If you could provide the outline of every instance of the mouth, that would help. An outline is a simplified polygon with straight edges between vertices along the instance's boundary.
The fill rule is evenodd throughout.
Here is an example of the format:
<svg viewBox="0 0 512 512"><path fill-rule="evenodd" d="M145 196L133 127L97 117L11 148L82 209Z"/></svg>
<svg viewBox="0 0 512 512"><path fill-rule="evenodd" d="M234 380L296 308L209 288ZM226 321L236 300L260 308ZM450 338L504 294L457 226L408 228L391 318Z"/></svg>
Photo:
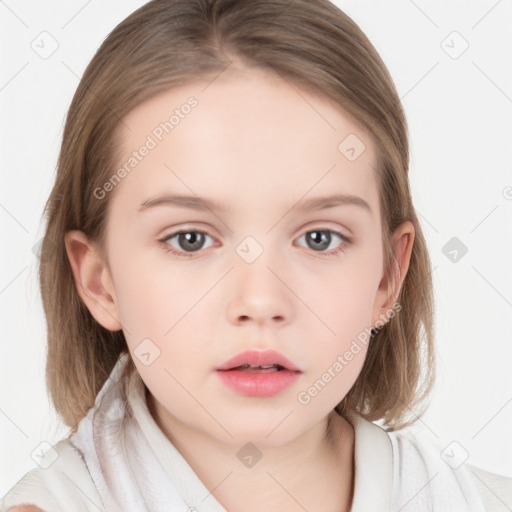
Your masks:
<svg viewBox="0 0 512 512"><path fill-rule="evenodd" d="M259 351L255 350L249 350L234 356L215 370L221 382L232 391L239 395L256 398L262 398L276 396L294 384L300 377L302 370L282 354L274 350Z"/></svg>
<svg viewBox="0 0 512 512"><path fill-rule="evenodd" d="M272 373L280 371L291 371L278 364L266 365L256 365L244 364L237 367L231 368L227 370L218 370L221 371L239 371L247 373Z"/></svg>
<svg viewBox="0 0 512 512"><path fill-rule="evenodd" d="M271 373L287 371L294 373L302 373L301 369L293 363L284 355L274 350L259 351L257 350L248 350L237 355L227 361L216 369L218 371L238 371L246 373Z"/></svg>
<svg viewBox="0 0 512 512"><path fill-rule="evenodd" d="M274 364L257 366L248 364L244 364L233 368L224 370L217 370L217 374L221 382L234 393L245 397L262 398L277 396L295 383L299 378L301 372L287 369L280 365Z"/></svg>

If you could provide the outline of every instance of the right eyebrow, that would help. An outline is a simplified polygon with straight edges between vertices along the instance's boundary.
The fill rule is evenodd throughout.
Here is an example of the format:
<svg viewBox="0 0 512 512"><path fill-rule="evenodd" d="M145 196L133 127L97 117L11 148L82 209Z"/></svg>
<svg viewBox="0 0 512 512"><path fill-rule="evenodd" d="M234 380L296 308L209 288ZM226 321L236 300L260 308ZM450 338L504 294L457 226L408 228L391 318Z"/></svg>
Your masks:
<svg viewBox="0 0 512 512"><path fill-rule="evenodd" d="M157 206L174 206L182 208L204 211L210 210L215 211L228 211L230 210L229 206L220 203L212 199L202 198L198 196L174 195L165 195L161 196L145 199L138 208L138 212L146 211Z"/></svg>

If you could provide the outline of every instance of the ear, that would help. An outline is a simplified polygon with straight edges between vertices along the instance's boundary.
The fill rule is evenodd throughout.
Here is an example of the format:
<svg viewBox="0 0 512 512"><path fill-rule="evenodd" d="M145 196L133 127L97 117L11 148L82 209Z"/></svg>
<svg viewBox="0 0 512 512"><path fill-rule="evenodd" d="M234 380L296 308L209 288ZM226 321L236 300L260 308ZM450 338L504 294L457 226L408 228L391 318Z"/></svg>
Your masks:
<svg viewBox="0 0 512 512"><path fill-rule="evenodd" d="M409 221L405 221L396 228L391 237L391 243L393 255L390 267L389 272L385 273L380 283L374 307L372 318L372 328L377 328L387 323L389 311L393 306L397 299L409 268L410 259L414 242L415 232L414 225Z"/></svg>
<svg viewBox="0 0 512 512"><path fill-rule="evenodd" d="M88 240L87 236L82 231L74 230L66 233L64 237L67 254L73 273L78 293L94 318L105 328L112 331L120 330L122 328L119 318L116 298L109 268L105 258L97 246Z"/></svg>

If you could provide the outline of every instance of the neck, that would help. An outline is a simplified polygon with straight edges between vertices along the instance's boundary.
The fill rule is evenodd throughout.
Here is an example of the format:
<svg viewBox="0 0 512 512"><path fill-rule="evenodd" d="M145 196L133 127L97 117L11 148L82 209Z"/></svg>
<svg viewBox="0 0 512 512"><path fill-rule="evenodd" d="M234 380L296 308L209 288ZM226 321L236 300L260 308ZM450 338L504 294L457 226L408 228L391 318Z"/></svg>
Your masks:
<svg viewBox="0 0 512 512"><path fill-rule="evenodd" d="M247 448L248 462L251 455L261 455L254 465L242 463L236 456L243 444L224 443L205 432L190 428L160 409L151 394L147 396L148 408L159 427L180 453L215 499L229 512L270 512L274 510L301 511L318 509L318 502L322 503L322 510L329 512L348 511L352 502L354 467L354 432L351 424L333 410L321 421L298 437L283 444L263 446L257 443L257 449ZM251 497L258 497L254 502L249 501Z"/></svg>

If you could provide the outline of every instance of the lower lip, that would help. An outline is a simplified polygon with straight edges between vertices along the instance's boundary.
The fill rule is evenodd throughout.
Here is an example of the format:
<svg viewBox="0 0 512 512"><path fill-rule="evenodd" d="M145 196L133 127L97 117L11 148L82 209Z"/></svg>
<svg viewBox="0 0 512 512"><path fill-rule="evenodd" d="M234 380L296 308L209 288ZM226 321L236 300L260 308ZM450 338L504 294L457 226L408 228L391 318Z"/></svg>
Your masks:
<svg viewBox="0 0 512 512"><path fill-rule="evenodd" d="M283 370L270 373L250 373L238 370L225 370L227 371L216 370L219 377L224 384L239 394L244 396L263 397L270 397L278 394L290 386L298 379L300 372L288 370Z"/></svg>

